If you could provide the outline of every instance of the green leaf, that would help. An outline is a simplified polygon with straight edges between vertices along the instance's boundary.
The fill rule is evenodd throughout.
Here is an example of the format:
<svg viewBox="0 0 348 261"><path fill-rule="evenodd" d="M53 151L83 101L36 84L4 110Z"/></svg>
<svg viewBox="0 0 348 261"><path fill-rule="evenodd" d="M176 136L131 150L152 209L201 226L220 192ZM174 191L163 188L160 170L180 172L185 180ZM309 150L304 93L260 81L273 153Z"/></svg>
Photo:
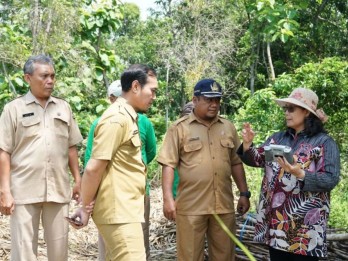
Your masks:
<svg viewBox="0 0 348 261"><path fill-rule="evenodd" d="M95 77L98 81L102 81L103 79L103 69L99 67L97 67L96 66Z"/></svg>
<svg viewBox="0 0 348 261"><path fill-rule="evenodd" d="M104 19L101 17L97 17L96 20L96 24L98 27L102 27L104 22Z"/></svg>
<svg viewBox="0 0 348 261"><path fill-rule="evenodd" d="M259 11L263 8L264 4L263 2L258 2L257 5L257 10Z"/></svg>
<svg viewBox="0 0 348 261"><path fill-rule="evenodd" d="M288 35L284 34L283 35L282 33L280 38L283 43L285 43L288 39Z"/></svg>
<svg viewBox="0 0 348 261"><path fill-rule="evenodd" d="M15 81L17 85L22 87L24 84L23 80L21 78L17 77L13 80Z"/></svg>
<svg viewBox="0 0 348 261"><path fill-rule="evenodd" d="M97 106L96 109L96 113L98 114L106 109L104 105L102 104L101 104Z"/></svg>
<svg viewBox="0 0 348 261"><path fill-rule="evenodd" d="M97 53L95 49L89 42L85 41L83 41L81 45L83 47L91 51L96 55L97 55Z"/></svg>
<svg viewBox="0 0 348 261"><path fill-rule="evenodd" d="M109 67L110 65L110 61L108 55L104 53L102 53L101 52L100 57L101 60L104 65Z"/></svg>
<svg viewBox="0 0 348 261"><path fill-rule="evenodd" d="M77 103L81 102L81 98L78 96L74 96L70 98L71 102L76 103Z"/></svg>

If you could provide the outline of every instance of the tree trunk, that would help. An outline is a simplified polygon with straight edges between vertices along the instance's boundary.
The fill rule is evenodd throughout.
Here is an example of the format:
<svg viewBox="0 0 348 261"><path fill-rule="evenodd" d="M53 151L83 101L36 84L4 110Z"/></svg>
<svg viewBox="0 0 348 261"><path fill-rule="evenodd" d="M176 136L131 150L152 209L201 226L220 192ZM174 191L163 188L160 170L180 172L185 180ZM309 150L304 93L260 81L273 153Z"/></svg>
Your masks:
<svg viewBox="0 0 348 261"><path fill-rule="evenodd" d="M104 68L103 73L103 78L104 84L106 88L106 92L107 91L110 84L109 83L108 79L106 75L106 71Z"/></svg>
<svg viewBox="0 0 348 261"><path fill-rule="evenodd" d="M255 43L251 42L252 49L251 58L253 61L250 67L250 90L252 95L253 95L255 91L255 86L254 88L255 82L255 72L257 71L257 67L259 56L259 46L260 48L259 34L256 40L256 45L255 47Z"/></svg>
<svg viewBox="0 0 348 261"><path fill-rule="evenodd" d="M267 41L267 55L270 71L270 75L271 73L270 77L273 82L275 79L275 74L272 60L271 53L271 48L270 43L271 42Z"/></svg>
<svg viewBox="0 0 348 261"><path fill-rule="evenodd" d="M169 96L169 92L168 94L169 90L168 86L169 84L169 76L170 66L169 61L167 65L166 78L166 95L167 99ZM166 114L165 118L166 130L168 129L169 121L169 100L166 104L165 112Z"/></svg>
<svg viewBox="0 0 348 261"><path fill-rule="evenodd" d="M53 10L51 9L49 9L48 19L46 28L45 33L46 31L46 36L48 39L51 30L52 18L53 14L52 16Z"/></svg>
<svg viewBox="0 0 348 261"><path fill-rule="evenodd" d="M38 39L40 28L39 30L40 20L39 1L40 0L34 0L33 5L34 5L32 19L32 29L33 47L33 54L38 54L39 52L39 46Z"/></svg>

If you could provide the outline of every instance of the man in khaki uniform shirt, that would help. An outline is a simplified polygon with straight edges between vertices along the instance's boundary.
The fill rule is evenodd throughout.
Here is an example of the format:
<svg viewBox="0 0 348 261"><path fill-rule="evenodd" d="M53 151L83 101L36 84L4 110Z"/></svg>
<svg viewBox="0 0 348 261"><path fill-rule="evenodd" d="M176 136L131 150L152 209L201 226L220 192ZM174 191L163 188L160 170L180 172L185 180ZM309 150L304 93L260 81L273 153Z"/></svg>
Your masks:
<svg viewBox="0 0 348 261"><path fill-rule="evenodd" d="M95 198L95 204L93 212L93 218L105 243L106 249L106 260L128 261L132 260L141 261L146 261L143 233L141 224L144 220L144 202L146 169L141 157L141 142L137 122L137 112L146 112L156 97L156 92L158 85L155 71L144 65L137 64L128 68L121 76L122 94L103 114L96 128L91 159L88 162L82 180L82 195L83 207L78 210L72 218L80 218L83 226L73 226L79 229L88 223L89 214L86 208Z"/></svg>
<svg viewBox="0 0 348 261"><path fill-rule="evenodd" d="M76 145L83 139L74 119L69 104L63 100L51 96L54 87L55 75L53 63L50 57L42 55L30 57L24 66L24 79L30 86L30 90L27 94L12 101L5 106L0 119L0 210L2 214L11 215L11 260L19 261L23 260L28 261L37 260L38 235L40 218L44 229L44 236L47 247L47 254L48 260L57 261L66 261L68 257L68 224L63 218L68 215L68 208L71 197L70 185L68 171L68 165L75 180L73 192L73 197L78 200L80 189L80 178Z"/></svg>
<svg viewBox="0 0 348 261"><path fill-rule="evenodd" d="M185 116L174 122L167 132L157 160L162 166L162 182L164 205L164 215L170 220L175 220L177 229L177 255L179 261L203 261L205 235L207 236L209 249L209 260L216 261L229 261L234 260L234 244L217 222L212 214L217 213L231 231L235 231L235 214L232 189L232 176L243 196L239 199L237 208L240 213L245 214L250 206L246 181L243 166L236 152L240 144L235 127L231 122L218 115L222 93L221 87L215 80L205 79L198 82L195 87L193 100L194 110L191 114ZM175 168L178 168L179 178L179 183L176 202L173 197L172 188Z"/></svg>

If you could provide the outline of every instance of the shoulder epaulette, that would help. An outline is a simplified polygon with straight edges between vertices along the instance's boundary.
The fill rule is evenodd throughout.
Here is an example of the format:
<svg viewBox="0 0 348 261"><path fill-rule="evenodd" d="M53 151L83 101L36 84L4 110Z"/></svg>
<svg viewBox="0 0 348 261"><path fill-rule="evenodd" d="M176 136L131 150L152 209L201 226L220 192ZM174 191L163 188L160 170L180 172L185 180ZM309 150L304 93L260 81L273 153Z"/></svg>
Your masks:
<svg viewBox="0 0 348 261"><path fill-rule="evenodd" d="M14 101L25 96L25 94L23 95L21 95L14 98L7 103L9 103Z"/></svg>
<svg viewBox="0 0 348 261"><path fill-rule="evenodd" d="M186 115L182 117L177 120L173 123L173 125L177 125L186 120L189 118L189 115Z"/></svg>

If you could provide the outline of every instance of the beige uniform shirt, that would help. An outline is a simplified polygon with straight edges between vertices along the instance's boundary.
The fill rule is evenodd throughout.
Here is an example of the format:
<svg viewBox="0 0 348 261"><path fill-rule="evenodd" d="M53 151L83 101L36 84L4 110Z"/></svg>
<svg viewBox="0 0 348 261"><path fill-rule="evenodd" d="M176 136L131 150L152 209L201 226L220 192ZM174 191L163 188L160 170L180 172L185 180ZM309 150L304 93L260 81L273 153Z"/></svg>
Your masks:
<svg viewBox="0 0 348 261"><path fill-rule="evenodd" d="M96 199L95 206L93 212L93 219L96 224L112 224L142 222L144 221L144 201L146 169L141 158L141 142L137 122L137 114L131 105L129 105L124 98L120 97L103 114L95 130L95 134L91 159L108 160L109 162L103 175Z"/></svg>
<svg viewBox="0 0 348 261"><path fill-rule="evenodd" d="M178 168L179 176L179 180L178 194L176 200L177 213L184 215L192 215L233 213L234 209L232 187L232 173L231 166L242 163L241 162L235 151L241 145L235 127L231 122L221 117L217 117L208 127L202 123L192 113L175 122L167 131L164 141L157 160L160 164L169 166L173 168Z"/></svg>
<svg viewBox="0 0 348 261"><path fill-rule="evenodd" d="M68 153L69 147L74 146L82 140L82 136L74 119L69 105L66 101L54 97L50 97L45 108L42 107L32 93L28 92L27 94L12 101L5 106L0 119L0 148L5 151L11 154L11 192L15 200L16 204L28 204L42 202L49 202L65 203L70 202L71 196L69 175L68 168Z"/></svg>

